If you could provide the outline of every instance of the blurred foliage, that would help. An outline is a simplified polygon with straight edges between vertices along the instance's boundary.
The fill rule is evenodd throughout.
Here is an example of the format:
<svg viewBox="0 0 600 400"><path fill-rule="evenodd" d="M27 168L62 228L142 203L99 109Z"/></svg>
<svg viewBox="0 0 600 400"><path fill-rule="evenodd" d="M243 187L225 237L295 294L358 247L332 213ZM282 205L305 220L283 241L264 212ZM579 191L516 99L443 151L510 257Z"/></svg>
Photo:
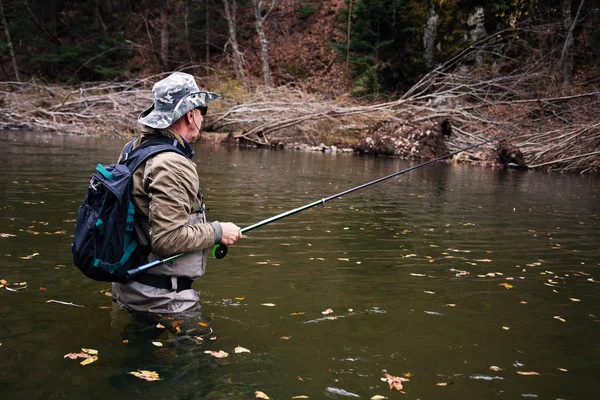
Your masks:
<svg viewBox="0 0 600 400"><path fill-rule="evenodd" d="M230 67L228 32L222 9L223 0L89 0L84 2L75 0L2 0L5 14L21 76L50 82L59 81L72 83L103 80L123 80L175 69L197 72ZM294 43L289 46L312 46L316 43L332 43L339 56L335 62L348 68L338 68L336 73L348 73L351 92L358 96L402 93L431 68L446 61L472 44L472 17L478 8L482 8L484 33L491 35L513 27L548 26L548 35L531 34L527 40L548 55L549 62L558 62L566 34L562 19L562 1L494 0L487 2L472 0L345 0L344 6L336 9L334 3L311 0L279 0L279 5L268 19L269 35L282 34L287 15L282 10L288 5L295 21L285 29L288 34L301 25L310 35L305 43ZM576 69L597 68L600 52L600 17L597 5L588 0L584 6L574 32ZM256 62L251 53L256 50L257 40L249 1L238 0L238 38L247 56L246 63ZM284 71L291 79L311 79L311 70L298 60L274 57L281 64L272 66L274 70ZM13 80L12 64L3 27L0 31L0 79ZM437 19L433 62L426 62L423 37L433 12ZM321 20L324 16L335 23L337 30L335 37L320 37L318 28L311 32L310 24L329 23ZM161 56L161 36L163 32L169 35L168 66L164 67ZM168 26L163 26L160 13L167 9ZM571 14L576 14L581 0L573 0ZM278 47L269 50L276 55ZM289 54L302 54L288 49Z"/></svg>

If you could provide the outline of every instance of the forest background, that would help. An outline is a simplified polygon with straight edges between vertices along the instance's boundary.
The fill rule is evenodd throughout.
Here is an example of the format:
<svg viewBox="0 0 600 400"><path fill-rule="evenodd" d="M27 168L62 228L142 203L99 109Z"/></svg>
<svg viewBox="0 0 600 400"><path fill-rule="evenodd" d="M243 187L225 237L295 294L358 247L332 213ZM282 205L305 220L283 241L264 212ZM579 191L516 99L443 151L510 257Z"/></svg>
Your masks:
<svg viewBox="0 0 600 400"><path fill-rule="evenodd" d="M600 170L600 5L590 0L421 0L0 0L0 128L49 130L61 133L127 135L137 134L137 114L150 105L152 84L173 70L195 74L201 87L222 94L222 101L212 103L205 128L227 134L211 136L244 145L305 148L333 151L340 148L365 153L426 160L491 138L502 139L461 155L460 160L524 168L598 174Z"/></svg>

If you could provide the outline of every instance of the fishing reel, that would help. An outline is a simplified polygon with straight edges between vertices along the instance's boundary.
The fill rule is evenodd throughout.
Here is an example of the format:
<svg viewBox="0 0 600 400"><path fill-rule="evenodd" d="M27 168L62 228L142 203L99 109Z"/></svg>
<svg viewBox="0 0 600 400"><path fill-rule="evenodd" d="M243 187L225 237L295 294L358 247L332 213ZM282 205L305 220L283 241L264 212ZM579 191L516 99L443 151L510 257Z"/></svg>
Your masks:
<svg viewBox="0 0 600 400"><path fill-rule="evenodd" d="M213 247L212 252L212 256L216 259L222 259L226 256L228 251L228 247L222 244L218 244Z"/></svg>

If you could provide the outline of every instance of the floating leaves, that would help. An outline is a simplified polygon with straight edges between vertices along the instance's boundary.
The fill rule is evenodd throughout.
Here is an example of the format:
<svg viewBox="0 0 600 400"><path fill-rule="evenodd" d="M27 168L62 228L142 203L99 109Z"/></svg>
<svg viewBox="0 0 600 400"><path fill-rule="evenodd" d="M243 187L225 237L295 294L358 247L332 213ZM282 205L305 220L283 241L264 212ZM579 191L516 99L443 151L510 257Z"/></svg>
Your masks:
<svg viewBox="0 0 600 400"><path fill-rule="evenodd" d="M330 308L327 309L323 311L322 312L323 315L327 315L333 313L334 311Z"/></svg>
<svg viewBox="0 0 600 400"><path fill-rule="evenodd" d="M4 238L15 237L17 236L13 234L4 233L0 233L0 238Z"/></svg>
<svg viewBox="0 0 600 400"><path fill-rule="evenodd" d="M527 376L534 376L541 375L537 372L533 371L517 371L516 370L517 374Z"/></svg>
<svg viewBox="0 0 600 400"><path fill-rule="evenodd" d="M277 306L273 303L263 303L260 305L264 306L269 307L273 307Z"/></svg>
<svg viewBox="0 0 600 400"><path fill-rule="evenodd" d="M403 387L402 382L406 382L410 380L409 379L402 377L398 377L385 373L383 378L381 378L381 380L388 383L390 389L394 389L400 391L404 388Z"/></svg>
<svg viewBox="0 0 600 400"><path fill-rule="evenodd" d="M156 341L152 341L154 342L151 342L154 346L159 347L163 347L163 343Z"/></svg>
<svg viewBox="0 0 600 400"><path fill-rule="evenodd" d="M566 320L560 316L554 316L553 318L558 320L564 323L566 322Z"/></svg>
<svg viewBox="0 0 600 400"><path fill-rule="evenodd" d="M387 399L387 397L379 395L374 395L374 396L369 399L372 400L382 400Z"/></svg>
<svg viewBox="0 0 600 400"><path fill-rule="evenodd" d="M260 391L255 391L255 394L256 398L269 400L270 399L264 392Z"/></svg>
<svg viewBox="0 0 600 400"><path fill-rule="evenodd" d="M209 354L214 357L217 358L225 358L229 356L229 354L228 353L223 351L224 350L214 351L210 351L208 350L203 353Z"/></svg>
<svg viewBox="0 0 600 400"><path fill-rule="evenodd" d="M508 283L502 283L497 286L502 286L506 288L506 289L510 289L513 288L513 285L512 285Z"/></svg>
<svg viewBox="0 0 600 400"><path fill-rule="evenodd" d="M160 380L159 374L155 371L141 370L137 370L139 371L132 371L128 373L140 379L142 379L148 381L156 381Z"/></svg>
<svg viewBox="0 0 600 400"><path fill-rule="evenodd" d="M489 369L493 371L497 372L502 370L503 369L497 366L492 365Z"/></svg>
<svg viewBox="0 0 600 400"><path fill-rule="evenodd" d="M98 360L98 350L92 349L82 348L80 353L70 353L66 354L63 358L75 359L80 358L85 359L79 363L84 366L88 365Z"/></svg>

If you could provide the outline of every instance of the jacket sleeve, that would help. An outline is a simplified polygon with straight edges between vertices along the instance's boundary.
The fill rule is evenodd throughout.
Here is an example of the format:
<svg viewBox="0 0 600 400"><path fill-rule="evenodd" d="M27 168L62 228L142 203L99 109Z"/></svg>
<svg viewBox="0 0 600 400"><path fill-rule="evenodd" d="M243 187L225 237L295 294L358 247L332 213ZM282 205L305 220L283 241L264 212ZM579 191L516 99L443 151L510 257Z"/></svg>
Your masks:
<svg viewBox="0 0 600 400"><path fill-rule="evenodd" d="M199 188L198 177L194 164L183 157L174 153L161 153L146 162L144 184L147 188L149 199L149 217L152 251L159 256L164 257L179 253L186 253L195 252L210 247L215 244L215 229L208 223L189 224L189 214L199 211L198 188Z"/></svg>

